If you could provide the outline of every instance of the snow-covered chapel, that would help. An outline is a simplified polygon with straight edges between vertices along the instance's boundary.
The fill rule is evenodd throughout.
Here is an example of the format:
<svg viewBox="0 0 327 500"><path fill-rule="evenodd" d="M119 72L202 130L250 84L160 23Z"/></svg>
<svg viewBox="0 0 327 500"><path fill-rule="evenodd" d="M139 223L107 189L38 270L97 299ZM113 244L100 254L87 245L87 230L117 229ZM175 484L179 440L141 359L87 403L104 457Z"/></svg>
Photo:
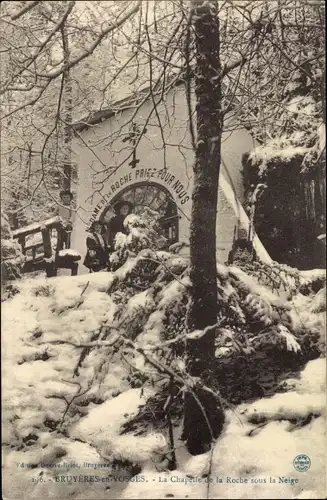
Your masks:
<svg viewBox="0 0 327 500"><path fill-rule="evenodd" d="M186 103L184 85L175 85L163 99L154 98L146 88L135 96L126 98L116 103L108 109L101 110L74 124L75 139L73 152L78 174L78 183L73 188L76 192L76 203L77 211L74 216L71 246L84 257L86 250L85 243L90 225L96 220L105 221L114 215L113 208L118 201L129 201L133 206L133 213L140 214L145 205L160 213L163 233L171 244L179 241L187 243L189 235L192 187L192 163L194 158L189 127L189 113ZM230 113L225 119L224 132L222 142L222 156L217 213L217 257L219 262L225 262L233 241L235 226L240 226L248 230L249 220L243 208L242 156L254 148L254 139L248 131L240 125L240 121L235 113ZM255 235L253 245L263 260L269 260L269 256ZM80 266L81 273L87 269Z"/></svg>

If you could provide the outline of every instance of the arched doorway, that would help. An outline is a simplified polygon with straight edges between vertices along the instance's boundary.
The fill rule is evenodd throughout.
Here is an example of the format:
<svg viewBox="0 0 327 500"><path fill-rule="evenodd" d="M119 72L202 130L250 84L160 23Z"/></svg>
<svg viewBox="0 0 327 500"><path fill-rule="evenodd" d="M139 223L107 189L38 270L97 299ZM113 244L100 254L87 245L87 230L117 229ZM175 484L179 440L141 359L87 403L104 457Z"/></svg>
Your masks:
<svg viewBox="0 0 327 500"><path fill-rule="evenodd" d="M115 215L113 208L117 202L124 201L129 201L133 206L133 213L141 216L145 206L157 212L160 216L159 221L162 235L168 240L169 245L177 242L179 238L179 219L177 206L169 191L159 184L151 182L140 182L121 191L118 195L114 197L110 204L101 215L100 220L107 219Z"/></svg>

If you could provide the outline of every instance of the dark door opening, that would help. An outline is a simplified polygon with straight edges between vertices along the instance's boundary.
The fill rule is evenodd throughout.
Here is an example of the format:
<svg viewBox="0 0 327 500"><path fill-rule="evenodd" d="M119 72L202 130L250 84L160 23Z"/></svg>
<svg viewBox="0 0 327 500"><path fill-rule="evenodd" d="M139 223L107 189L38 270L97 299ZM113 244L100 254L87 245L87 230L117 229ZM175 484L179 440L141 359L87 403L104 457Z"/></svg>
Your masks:
<svg viewBox="0 0 327 500"><path fill-rule="evenodd" d="M161 230L161 234L168 240L168 245L178 242L179 236L179 219L177 206L170 194L165 188L157 184L146 182L136 184L120 192L112 201L109 207L101 214L101 220L107 219L116 215L112 207L117 203L123 201L129 201L133 206L132 212L137 215L142 215L145 207L149 207L160 215L159 222Z"/></svg>

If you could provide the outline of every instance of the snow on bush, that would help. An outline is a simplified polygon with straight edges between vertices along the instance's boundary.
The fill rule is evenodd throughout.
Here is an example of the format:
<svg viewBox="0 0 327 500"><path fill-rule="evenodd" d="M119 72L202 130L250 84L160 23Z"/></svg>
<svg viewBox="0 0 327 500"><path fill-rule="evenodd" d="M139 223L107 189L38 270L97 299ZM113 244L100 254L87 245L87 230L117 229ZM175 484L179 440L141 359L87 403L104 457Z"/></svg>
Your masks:
<svg viewBox="0 0 327 500"><path fill-rule="evenodd" d="M21 273L22 267L25 261L25 257L22 254L19 246L17 242L13 240L8 218L2 211L1 214L1 283L3 286L7 282L21 277ZM4 289L2 300L7 296L6 292Z"/></svg>
<svg viewBox="0 0 327 500"><path fill-rule="evenodd" d="M124 221L124 226L127 232L127 235L118 232L115 238L115 250L110 257L110 261L112 269L115 270L126 262L127 258L138 254L142 249L155 248L159 250L165 246L167 240L158 234L158 224L157 219L160 216L145 206L142 216L131 214L126 217Z"/></svg>

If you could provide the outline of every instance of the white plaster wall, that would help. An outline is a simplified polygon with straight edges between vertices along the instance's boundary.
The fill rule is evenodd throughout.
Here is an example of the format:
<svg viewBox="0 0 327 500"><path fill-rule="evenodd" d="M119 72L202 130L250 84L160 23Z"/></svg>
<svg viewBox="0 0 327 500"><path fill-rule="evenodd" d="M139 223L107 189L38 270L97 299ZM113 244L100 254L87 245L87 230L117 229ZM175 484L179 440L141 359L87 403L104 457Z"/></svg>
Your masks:
<svg viewBox="0 0 327 500"><path fill-rule="evenodd" d="M164 149L157 114L153 112L147 126L147 133L141 140L137 148L137 157L140 161L135 170L130 168L127 161L123 164L131 149L128 143L123 143L124 133L128 132L128 123L135 113L135 109L125 111L81 132L74 145L74 152L79 174L79 182L77 192L77 211L72 238L72 246L84 256L85 252L86 229L95 206L104 207L116 195L111 186L123 179L122 188L132 185L134 181L145 180L154 181L166 187L176 201L181 217L179 231L180 240L188 240L191 205L193 152L190 143L188 116L183 87L173 89L164 103L156 106L167 145ZM222 142L222 173L225 177L227 168L239 200L243 198L242 180L240 172L242 155L253 147L253 139L245 129L230 130L235 128L235 124L228 120ZM237 216L220 187L219 192L217 232L218 259L222 262L226 260L231 244ZM138 124L143 124L153 109L153 101L149 98L139 109L134 119ZM174 183L178 180L182 183L185 194L189 196L189 200L182 204L173 188ZM169 185L163 180L157 177L158 171L165 166L176 179ZM141 179L140 174L141 169L153 169L147 173L154 176ZM125 184L126 177L131 175L132 181ZM81 266L80 272L86 272L85 267ZM135 171L139 171L138 177Z"/></svg>

